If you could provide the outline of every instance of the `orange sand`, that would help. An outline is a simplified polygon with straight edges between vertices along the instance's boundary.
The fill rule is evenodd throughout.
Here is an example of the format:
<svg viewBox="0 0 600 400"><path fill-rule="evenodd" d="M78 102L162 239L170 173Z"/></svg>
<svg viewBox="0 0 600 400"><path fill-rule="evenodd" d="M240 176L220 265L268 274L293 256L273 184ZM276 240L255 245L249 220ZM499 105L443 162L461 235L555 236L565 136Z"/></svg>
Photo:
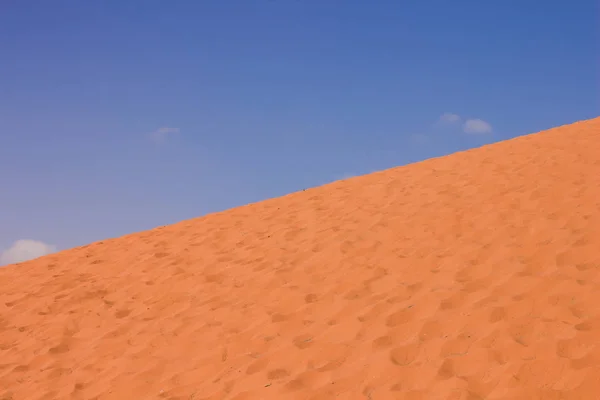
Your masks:
<svg viewBox="0 0 600 400"><path fill-rule="evenodd" d="M26 400L47 399L314 399L449 399L453 400L500 399L597 399L600 387L600 117L457 154L347 180L161 228L113 239L0 269L0 399Z"/></svg>

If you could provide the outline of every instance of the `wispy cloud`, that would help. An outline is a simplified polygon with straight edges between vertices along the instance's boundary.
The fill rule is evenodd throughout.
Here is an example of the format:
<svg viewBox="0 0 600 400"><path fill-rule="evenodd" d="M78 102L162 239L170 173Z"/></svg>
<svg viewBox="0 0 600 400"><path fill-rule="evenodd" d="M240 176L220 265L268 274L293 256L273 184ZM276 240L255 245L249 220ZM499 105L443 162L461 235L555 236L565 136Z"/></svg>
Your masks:
<svg viewBox="0 0 600 400"><path fill-rule="evenodd" d="M488 134L492 133L492 128L491 124L481 119L473 118L469 119L465 119L462 128L463 132L470 134ZM464 119L459 115L454 113L446 112L440 116L437 122L438 125L455 125L460 123Z"/></svg>
<svg viewBox="0 0 600 400"><path fill-rule="evenodd" d="M479 119L469 119L464 122L463 128L463 132L471 134L487 134L492 133L492 128L491 124L483 120Z"/></svg>
<svg viewBox="0 0 600 400"><path fill-rule="evenodd" d="M0 253L0 266L22 262L37 258L42 256L56 252L58 250L55 246L39 241L27 239L22 239L14 242L11 246Z"/></svg>
<svg viewBox="0 0 600 400"><path fill-rule="evenodd" d="M442 124L454 124L460 122L461 118L459 115L453 113L447 112L443 114L439 118L438 122Z"/></svg>
<svg viewBox="0 0 600 400"><path fill-rule="evenodd" d="M162 142L167 139L167 137L174 134L178 134L181 130L179 128L167 127L162 127L151 133L151 139L154 141L158 143Z"/></svg>

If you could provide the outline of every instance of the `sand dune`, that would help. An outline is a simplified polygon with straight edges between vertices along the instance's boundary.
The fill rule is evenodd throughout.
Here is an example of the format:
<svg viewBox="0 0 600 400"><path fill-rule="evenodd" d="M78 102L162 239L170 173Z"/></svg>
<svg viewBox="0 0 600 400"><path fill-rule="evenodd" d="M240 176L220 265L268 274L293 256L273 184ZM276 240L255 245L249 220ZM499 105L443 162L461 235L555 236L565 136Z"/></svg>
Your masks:
<svg viewBox="0 0 600 400"><path fill-rule="evenodd" d="M100 242L0 269L0 400L72 399L371 399L442 399L447 400L508 399L597 399L600 387L600 117L441 158L358 177L161 228Z"/></svg>

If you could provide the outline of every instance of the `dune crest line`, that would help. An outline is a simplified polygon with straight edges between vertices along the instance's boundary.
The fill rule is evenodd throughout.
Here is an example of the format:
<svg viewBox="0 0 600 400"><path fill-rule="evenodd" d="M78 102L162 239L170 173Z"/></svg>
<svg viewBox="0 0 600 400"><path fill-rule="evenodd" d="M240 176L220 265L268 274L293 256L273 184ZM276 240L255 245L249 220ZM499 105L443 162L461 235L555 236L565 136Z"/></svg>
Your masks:
<svg viewBox="0 0 600 400"><path fill-rule="evenodd" d="M0 400L83 399L323 399L593 399L600 390L600 117L467 151L341 181L230 210L49 255L35 260L0 268Z"/></svg>

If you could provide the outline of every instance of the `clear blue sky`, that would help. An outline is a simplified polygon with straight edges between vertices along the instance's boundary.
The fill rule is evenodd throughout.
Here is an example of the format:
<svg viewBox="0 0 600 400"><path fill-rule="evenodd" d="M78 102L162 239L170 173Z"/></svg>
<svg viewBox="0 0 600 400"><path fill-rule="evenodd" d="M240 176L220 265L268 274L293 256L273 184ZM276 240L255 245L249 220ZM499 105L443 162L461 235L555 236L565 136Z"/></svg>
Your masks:
<svg viewBox="0 0 600 400"><path fill-rule="evenodd" d="M599 115L599 12L597 0L559 1L466 1L190 0L48 1L8 0L0 4L0 250L20 239L40 240L63 249L150 228L315 186L348 176L389 168ZM443 113L455 113L456 117L439 122ZM467 119L472 129L486 132L464 132ZM162 140L155 139L162 128Z"/></svg>

